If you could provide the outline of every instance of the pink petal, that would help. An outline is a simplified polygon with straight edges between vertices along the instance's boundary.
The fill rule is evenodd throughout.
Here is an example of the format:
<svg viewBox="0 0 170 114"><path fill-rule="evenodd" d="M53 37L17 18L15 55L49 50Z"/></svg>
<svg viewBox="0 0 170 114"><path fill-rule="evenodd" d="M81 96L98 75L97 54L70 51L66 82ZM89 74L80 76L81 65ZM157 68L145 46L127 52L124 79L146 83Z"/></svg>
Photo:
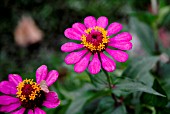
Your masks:
<svg viewBox="0 0 170 114"><path fill-rule="evenodd" d="M112 38L109 39L110 42L118 42L122 41L126 42L132 40L132 37L130 33L126 32L123 32L117 35Z"/></svg>
<svg viewBox="0 0 170 114"><path fill-rule="evenodd" d="M66 43L61 46L61 50L64 52L71 52L78 49L83 48L83 45L82 44L78 44L73 42L70 42Z"/></svg>
<svg viewBox="0 0 170 114"><path fill-rule="evenodd" d="M59 101L58 96L56 92L50 91L52 92L47 93L46 95L46 99L43 103L43 107L44 106L48 108L56 108L60 103L60 99Z"/></svg>
<svg viewBox="0 0 170 114"><path fill-rule="evenodd" d="M116 22L115 22L111 24L110 24L107 31L108 31L108 36L110 36L120 31L123 27L122 25Z"/></svg>
<svg viewBox="0 0 170 114"><path fill-rule="evenodd" d="M89 72L92 74L96 74L100 71L101 67L101 63L98 57L98 55L99 54L95 53L92 60L89 65L88 68Z"/></svg>
<svg viewBox="0 0 170 114"><path fill-rule="evenodd" d="M28 114L34 114L33 110L31 109L29 109L28 112Z"/></svg>
<svg viewBox="0 0 170 114"><path fill-rule="evenodd" d="M87 28L92 28L96 26L96 21L95 17L91 16L89 16L84 19L84 23Z"/></svg>
<svg viewBox="0 0 170 114"><path fill-rule="evenodd" d="M109 43L108 46L113 46L111 47L117 48L123 50L131 50L132 48L132 43L130 42L116 42L114 43Z"/></svg>
<svg viewBox="0 0 170 114"><path fill-rule="evenodd" d="M47 113L43 110L37 107L37 108L34 109L34 114L45 114Z"/></svg>
<svg viewBox="0 0 170 114"><path fill-rule="evenodd" d="M2 81L0 84L0 92L4 93L5 94L11 94L15 95L17 91L16 86L15 86L8 81Z"/></svg>
<svg viewBox="0 0 170 114"><path fill-rule="evenodd" d="M74 28L78 30L81 34L82 34L86 33L84 32L86 29L85 25L81 23L76 23L72 25L72 28Z"/></svg>
<svg viewBox="0 0 170 114"><path fill-rule="evenodd" d="M8 78L10 82L14 84L16 87L21 81L22 83L22 80L21 76L20 76L17 74L9 74Z"/></svg>
<svg viewBox="0 0 170 114"><path fill-rule="evenodd" d="M65 30L64 33L67 38L74 40L81 40L81 37L82 35L77 29L73 28L69 28Z"/></svg>
<svg viewBox="0 0 170 114"><path fill-rule="evenodd" d="M104 28L108 25L108 21L107 17L103 16L102 16L98 18L97 21L97 26Z"/></svg>
<svg viewBox="0 0 170 114"><path fill-rule="evenodd" d="M51 101L52 102L58 99L58 96L56 92L52 91L48 92L50 93L45 94L46 98L46 101Z"/></svg>
<svg viewBox="0 0 170 114"><path fill-rule="evenodd" d="M15 110L21 106L21 103L19 102L16 103L8 105L4 105L0 107L0 112L10 112L14 110Z"/></svg>
<svg viewBox="0 0 170 114"><path fill-rule="evenodd" d="M59 75L59 73L55 70L51 70L48 74L47 78L46 79L47 86L51 86L57 79Z"/></svg>
<svg viewBox="0 0 170 114"><path fill-rule="evenodd" d="M40 80L45 80L45 79L47 75L48 70L46 65L43 65L39 67L36 71L36 81L38 84L42 81Z"/></svg>
<svg viewBox="0 0 170 114"><path fill-rule="evenodd" d="M22 108L16 111L11 113L12 114L24 114L24 113L26 109L24 108Z"/></svg>
<svg viewBox="0 0 170 114"><path fill-rule="evenodd" d="M128 54L127 53L120 50L112 50L108 48L106 50L113 58L114 59L119 62L125 62L128 58Z"/></svg>
<svg viewBox="0 0 170 114"><path fill-rule="evenodd" d="M4 96L0 96L0 105L7 105L17 102L19 102L19 99L11 96L3 95Z"/></svg>
<svg viewBox="0 0 170 114"><path fill-rule="evenodd" d="M100 54L102 63L102 67L107 71L109 72L113 72L115 70L116 66L115 62L104 54L104 53L101 52Z"/></svg>
<svg viewBox="0 0 170 114"><path fill-rule="evenodd" d="M90 60L91 53L88 53L87 55L78 62L75 64L74 68L75 72L80 73L84 71L87 67Z"/></svg>
<svg viewBox="0 0 170 114"><path fill-rule="evenodd" d="M78 62L84 55L86 52L87 54L87 50L81 50L83 51L73 52L67 55L65 59L65 63L69 65L70 64L74 64Z"/></svg>

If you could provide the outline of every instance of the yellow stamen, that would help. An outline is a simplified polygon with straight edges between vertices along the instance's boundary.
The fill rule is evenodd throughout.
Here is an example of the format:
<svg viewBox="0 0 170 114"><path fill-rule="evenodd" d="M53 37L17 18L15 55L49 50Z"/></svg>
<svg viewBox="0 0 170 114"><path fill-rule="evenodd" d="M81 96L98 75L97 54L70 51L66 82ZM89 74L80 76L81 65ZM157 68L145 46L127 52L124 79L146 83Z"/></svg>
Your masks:
<svg viewBox="0 0 170 114"><path fill-rule="evenodd" d="M21 95L20 97L21 101L27 100L26 99L25 95Z"/></svg>
<svg viewBox="0 0 170 114"><path fill-rule="evenodd" d="M91 32L92 28L88 28L90 29L85 30L85 33L89 34Z"/></svg>
<svg viewBox="0 0 170 114"><path fill-rule="evenodd" d="M33 79L26 79L24 80L18 84L17 89L17 93L16 94L17 96L16 97L20 98L21 102L22 101L26 100L24 101L33 100L38 96L38 92L39 94L41 89L40 86L40 85L34 82L33 83ZM32 89L33 89L29 95L24 95L23 90L22 90L26 84L27 84L31 85Z"/></svg>

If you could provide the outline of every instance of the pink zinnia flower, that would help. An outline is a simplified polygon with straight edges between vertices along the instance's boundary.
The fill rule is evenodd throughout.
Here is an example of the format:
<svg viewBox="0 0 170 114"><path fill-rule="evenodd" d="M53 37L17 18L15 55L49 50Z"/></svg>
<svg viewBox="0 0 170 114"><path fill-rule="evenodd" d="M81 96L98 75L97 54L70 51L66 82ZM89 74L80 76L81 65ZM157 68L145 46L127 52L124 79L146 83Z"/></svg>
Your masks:
<svg viewBox="0 0 170 114"><path fill-rule="evenodd" d="M43 65L39 67L36 72L36 82L33 82L33 79L28 79L22 80L21 76L20 76L17 74L9 74L8 79L8 81L4 81L0 82L0 92L4 93L0 96L0 112L5 112L13 114L24 114L24 113L28 108L28 114L45 114L47 113L40 108L43 106L44 106L48 108L53 108L57 107L60 103L60 101L56 92L52 91L49 91L48 88L50 86L57 80L59 74L58 73L56 70L51 70L48 74L47 66Z"/></svg>
<svg viewBox="0 0 170 114"><path fill-rule="evenodd" d="M92 74L96 74L100 71L101 67L105 70L109 72L113 72L115 70L116 66L115 62L113 61L115 60L119 62L125 62L128 58L128 54L121 50L130 50L132 47L132 43L129 41L133 38L132 37L129 32L123 32L114 36L113 35L117 33L123 28L122 25L116 22L111 23L108 27L106 26L108 25L108 21L107 17L102 16L97 19L97 21L94 16L89 16L84 19L84 24L80 23L76 23L72 25L72 28L70 28L66 29L64 33L66 37L72 40L75 40L80 41L79 43L71 42L66 43L62 45L61 50L65 52L72 52L66 56L65 61L66 64L75 64L74 69L77 73L81 73L82 72L88 67L89 72ZM109 58L106 53L103 52L107 52L113 59ZM108 30L104 29L107 27L107 29Z"/></svg>

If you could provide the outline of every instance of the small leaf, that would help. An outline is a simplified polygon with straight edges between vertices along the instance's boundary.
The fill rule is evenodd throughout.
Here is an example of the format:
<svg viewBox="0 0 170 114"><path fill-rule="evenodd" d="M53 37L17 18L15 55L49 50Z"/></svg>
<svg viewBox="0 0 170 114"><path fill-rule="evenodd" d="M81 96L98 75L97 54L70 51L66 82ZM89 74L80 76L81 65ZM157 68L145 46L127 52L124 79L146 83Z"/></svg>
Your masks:
<svg viewBox="0 0 170 114"><path fill-rule="evenodd" d="M150 87L146 85L141 82L138 82L138 81L126 78L126 79L121 80L120 83L119 83L115 86L117 87L112 90L114 93L114 90L118 90L117 89L122 91L123 92L128 92L129 93L139 91L148 93L160 96L165 97L164 95L159 93Z"/></svg>
<svg viewBox="0 0 170 114"><path fill-rule="evenodd" d="M150 106L164 107L168 102L167 96L165 92L162 88L158 81L155 79L154 81L153 88L160 93L165 96L167 97L156 96L152 94L147 93L143 93L141 97L141 102L145 104L152 105Z"/></svg>

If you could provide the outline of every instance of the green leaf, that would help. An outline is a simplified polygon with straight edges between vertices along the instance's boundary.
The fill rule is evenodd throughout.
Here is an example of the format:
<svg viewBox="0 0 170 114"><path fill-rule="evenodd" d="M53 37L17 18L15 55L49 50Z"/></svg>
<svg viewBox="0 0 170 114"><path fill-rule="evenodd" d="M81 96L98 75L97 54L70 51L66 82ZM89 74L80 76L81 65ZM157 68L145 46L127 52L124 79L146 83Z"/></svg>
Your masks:
<svg viewBox="0 0 170 114"><path fill-rule="evenodd" d="M87 71L86 73L88 74L92 84L96 87L100 89L101 89L105 88L108 82L107 81L105 74L102 72L97 73L99 74L93 75L91 74Z"/></svg>
<svg viewBox="0 0 170 114"><path fill-rule="evenodd" d="M106 96L108 97L103 97L98 104L98 106L96 112L95 110L94 114L126 114L126 109L123 103L122 105L121 105L117 107L115 107L114 103L115 103L113 99L111 98L113 97ZM95 105L98 103L94 103L96 104L92 104ZM89 111L88 113L90 113Z"/></svg>
<svg viewBox="0 0 170 114"><path fill-rule="evenodd" d="M87 92L83 94L82 95L75 98L73 102L72 100L72 102L68 108L66 112L66 114L76 114L80 112L83 106L87 101L89 99L94 95L92 94L90 94Z"/></svg>
<svg viewBox="0 0 170 114"><path fill-rule="evenodd" d="M65 114L80 114L85 106L87 106L89 103L90 102L102 96L104 96L108 94L108 91L97 91L95 88L91 87L92 85L85 84L83 87L78 90L76 90L72 92L68 92L66 93L65 91L65 94L69 94L67 95L73 97L71 98L71 102L67 109Z"/></svg>
<svg viewBox="0 0 170 114"><path fill-rule="evenodd" d="M170 12L170 6L166 6L166 7L161 8L159 11L157 22L158 24L163 25L170 24L168 23L167 23L169 19L167 18Z"/></svg>
<svg viewBox="0 0 170 114"><path fill-rule="evenodd" d="M130 93L138 91L144 92L160 96L165 97L164 95L159 93L150 87L143 83L138 81L126 78L126 79L121 80L118 84L114 85L117 86L112 90L113 94L115 90L118 90L124 92Z"/></svg>
<svg viewBox="0 0 170 114"><path fill-rule="evenodd" d="M169 90L170 84L170 63L166 64L161 65L161 66L160 70L161 68L160 72L161 76L161 80L160 81L159 79L160 83L164 84L162 86L166 92L169 99L170 97L170 88Z"/></svg>
<svg viewBox="0 0 170 114"><path fill-rule="evenodd" d="M140 81L146 84L151 86L154 79L153 78L149 72L153 67L159 59L159 57L155 56L148 56L150 57L146 57L138 59L133 60L131 63L123 73L122 76L129 77L133 79L139 80Z"/></svg>
<svg viewBox="0 0 170 114"><path fill-rule="evenodd" d="M151 28L146 24L140 21L136 18L132 17L134 18L130 18L130 22L129 24L132 30L132 32L133 30L135 34L136 33L138 37L142 44L142 45L149 54L154 54L155 48L155 41L153 32Z"/></svg>
<svg viewBox="0 0 170 114"><path fill-rule="evenodd" d="M126 109L124 105L122 105L118 107L110 114L127 114Z"/></svg>
<svg viewBox="0 0 170 114"><path fill-rule="evenodd" d="M141 102L148 105L159 107L164 107L168 102L167 96L165 92L162 88L158 81L155 79L154 81L153 88L158 92L167 97L157 96L156 96L152 94L147 93L143 93L141 97Z"/></svg>
<svg viewBox="0 0 170 114"><path fill-rule="evenodd" d="M137 59L136 59L133 61L132 62L123 73L123 74L121 75L126 76L133 78L137 78L143 74L145 72L147 72L152 69L155 64L159 59L159 57L155 56L147 56L149 57L145 57Z"/></svg>
<svg viewBox="0 0 170 114"><path fill-rule="evenodd" d="M144 11L140 11L140 14L137 10L136 12L131 13L131 15L136 17L141 21L147 23L148 25L152 25L153 21L154 23L157 18L157 16L152 14L149 12Z"/></svg>
<svg viewBox="0 0 170 114"><path fill-rule="evenodd" d="M101 101L100 101L96 111L95 114L109 114L113 111L114 107L114 100L110 97L104 97L104 99L103 97ZM110 108L111 107L113 108Z"/></svg>

